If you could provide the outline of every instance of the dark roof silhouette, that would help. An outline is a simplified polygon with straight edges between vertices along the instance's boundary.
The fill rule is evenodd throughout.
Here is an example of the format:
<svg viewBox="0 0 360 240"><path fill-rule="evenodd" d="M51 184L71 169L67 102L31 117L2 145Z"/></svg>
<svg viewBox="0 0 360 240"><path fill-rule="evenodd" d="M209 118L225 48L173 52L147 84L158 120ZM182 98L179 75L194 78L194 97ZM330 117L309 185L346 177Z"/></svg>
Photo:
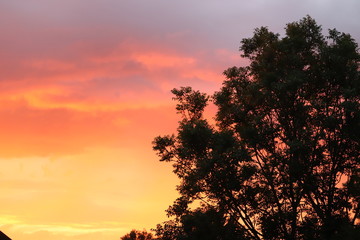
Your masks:
<svg viewBox="0 0 360 240"><path fill-rule="evenodd" d="M0 232L0 240L12 240L10 238L1 231Z"/></svg>

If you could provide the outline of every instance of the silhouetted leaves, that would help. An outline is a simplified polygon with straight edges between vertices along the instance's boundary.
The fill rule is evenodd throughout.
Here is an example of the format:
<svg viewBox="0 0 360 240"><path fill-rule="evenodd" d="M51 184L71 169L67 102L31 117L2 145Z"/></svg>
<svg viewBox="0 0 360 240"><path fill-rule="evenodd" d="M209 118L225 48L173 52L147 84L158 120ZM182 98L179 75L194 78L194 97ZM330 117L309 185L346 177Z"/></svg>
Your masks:
<svg viewBox="0 0 360 240"><path fill-rule="evenodd" d="M156 238L153 238L152 234L145 231L146 230L141 231L135 230L131 230L130 233L129 233L125 235L120 238L122 240L152 240Z"/></svg>
<svg viewBox="0 0 360 240"><path fill-rule="evenodd" d="M157 235L162 239L306 239L355 239L360 233L360 173L359 161L360 151L359 141L360 131L360 82L358 45L350 35L330 29L328 36L323 36L321 27L309 15L298 22L287 24L284 38L263 27L256 29L253 37L241 40L241 54L252 62L248 67L231 67L223 72L226 78L220 91L211 96L218 110L214 127L202 115L210 97L189 87L172 90L178 103L176 108L182 117L176 135L155 138L154 149L163 161L172 162L175 172L181 181L178 189L181 196L167 211L174 219L157 227ZM200 203L200 208L192 209Z"/></svg>

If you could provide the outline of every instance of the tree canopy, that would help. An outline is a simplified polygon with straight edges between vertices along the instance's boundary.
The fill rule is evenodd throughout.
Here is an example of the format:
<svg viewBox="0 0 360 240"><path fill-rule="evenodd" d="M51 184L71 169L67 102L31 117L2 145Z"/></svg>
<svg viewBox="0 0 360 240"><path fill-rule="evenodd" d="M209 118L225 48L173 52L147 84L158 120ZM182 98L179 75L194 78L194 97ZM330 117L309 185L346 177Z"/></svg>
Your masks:
<svg viewBox="0 0 360 240"><path fill-rule="evenodd" d="M157 235L162 239L247 239L251 240L292 239L360 239L360 169L359 165L360 111L360 74L358 45L350 35L331 29L325 37L322 28L308 15L299 21L287 24L283 38L265 27L255 29L253 37L242 39L240 50L243 57L249 59L250 63L247 67L231 67L223 72L226 78L221 89L211 96L188 87L173 89L174 98L178 103L176 108L181 117L176 135L158 136L152 143L161 161L172 162L174 172L181 180L178 190L181 195L166 212L173 219L157 227ZM216 123L212 126L202 113L210 100L217 106ZM211 232L212 238L204 237Z"/></svg>
<svg viewBox="0 0 360 240"><path fill-rule="evenodd" d="M120 240L152 240L154 239L152 234L147 232L148 231L142 230L144 231L135 230L131 230L130 233L128 233L120 238Z"/></svg>

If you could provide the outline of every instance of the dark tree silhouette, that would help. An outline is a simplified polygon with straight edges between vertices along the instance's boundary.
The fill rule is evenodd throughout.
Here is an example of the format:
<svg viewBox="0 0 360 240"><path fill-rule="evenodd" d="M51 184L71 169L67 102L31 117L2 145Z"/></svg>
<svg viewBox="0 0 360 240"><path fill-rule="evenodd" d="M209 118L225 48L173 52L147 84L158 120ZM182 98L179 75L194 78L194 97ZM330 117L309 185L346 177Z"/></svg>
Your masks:
<svg viewBox="0 0 360 240"><path fill-rule="evenodd" d="M281 37L264 27L255 30L253 37L243 39L241 47L242 56L251 60L248 67L232 67L224 71L226 78L220 91L211 97L187 87L172 90L178 103L176 110L183 116L176 134L154 138L153 147L163 161L172 162L175 174L182 180L177 189L181 195L166 212L174 219L157 227L157 234L164 239L212 239L202 237L210 226L218 237L213 239L292 239L360 239L360 170L359 166L360 110L360 92L359 55L357 43L347 34L341 33L334 29L329 31L326 37L322 34L322 28L309 15L300 21L287 24L285 36ZM215 127L211 125L202 115L210 99L218 108ZM194 211L191 205L200 201L203 205Z"/></svg>
<svg viewBox="0 0 360 240"><path fill-rule="evenodd" d="M200 240L198 239L215 240L221 239L228 240L232 240L241 239L243 233L239 231L235 223L231 222L227 222L227 220L222 212L215 208L211 206L202 205L202 207L197 209L193 211L189 211L181 216L178 223L174 221L169 221L164 225L159 224L155 230L157 236L160 236L160 239L165 240ZM178 227L180 223L181 227Z"/></svg>
<svg viewBox="0 0 360 240"><path fill-rule="evenodd" d="M135 230L131 230L130 233L127 234L121 237L120 240L151 240L155 239L152 234L144 230L142 231Z"/></svg>

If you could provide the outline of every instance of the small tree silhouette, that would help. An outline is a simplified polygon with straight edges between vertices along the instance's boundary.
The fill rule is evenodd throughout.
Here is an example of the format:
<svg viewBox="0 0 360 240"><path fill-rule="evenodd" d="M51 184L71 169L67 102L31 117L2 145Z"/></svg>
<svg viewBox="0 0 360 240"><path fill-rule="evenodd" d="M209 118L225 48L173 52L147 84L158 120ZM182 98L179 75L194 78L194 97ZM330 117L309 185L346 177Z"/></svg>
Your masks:
<svg viewBox="0 0 360 240"><path fill-rule="evenodd" d="M135 230L131 230L130 233L129 233L125 235L120 238L122 240L150 240L154 239L151 233L146 232L145 230L141 231Z"/></svg>

